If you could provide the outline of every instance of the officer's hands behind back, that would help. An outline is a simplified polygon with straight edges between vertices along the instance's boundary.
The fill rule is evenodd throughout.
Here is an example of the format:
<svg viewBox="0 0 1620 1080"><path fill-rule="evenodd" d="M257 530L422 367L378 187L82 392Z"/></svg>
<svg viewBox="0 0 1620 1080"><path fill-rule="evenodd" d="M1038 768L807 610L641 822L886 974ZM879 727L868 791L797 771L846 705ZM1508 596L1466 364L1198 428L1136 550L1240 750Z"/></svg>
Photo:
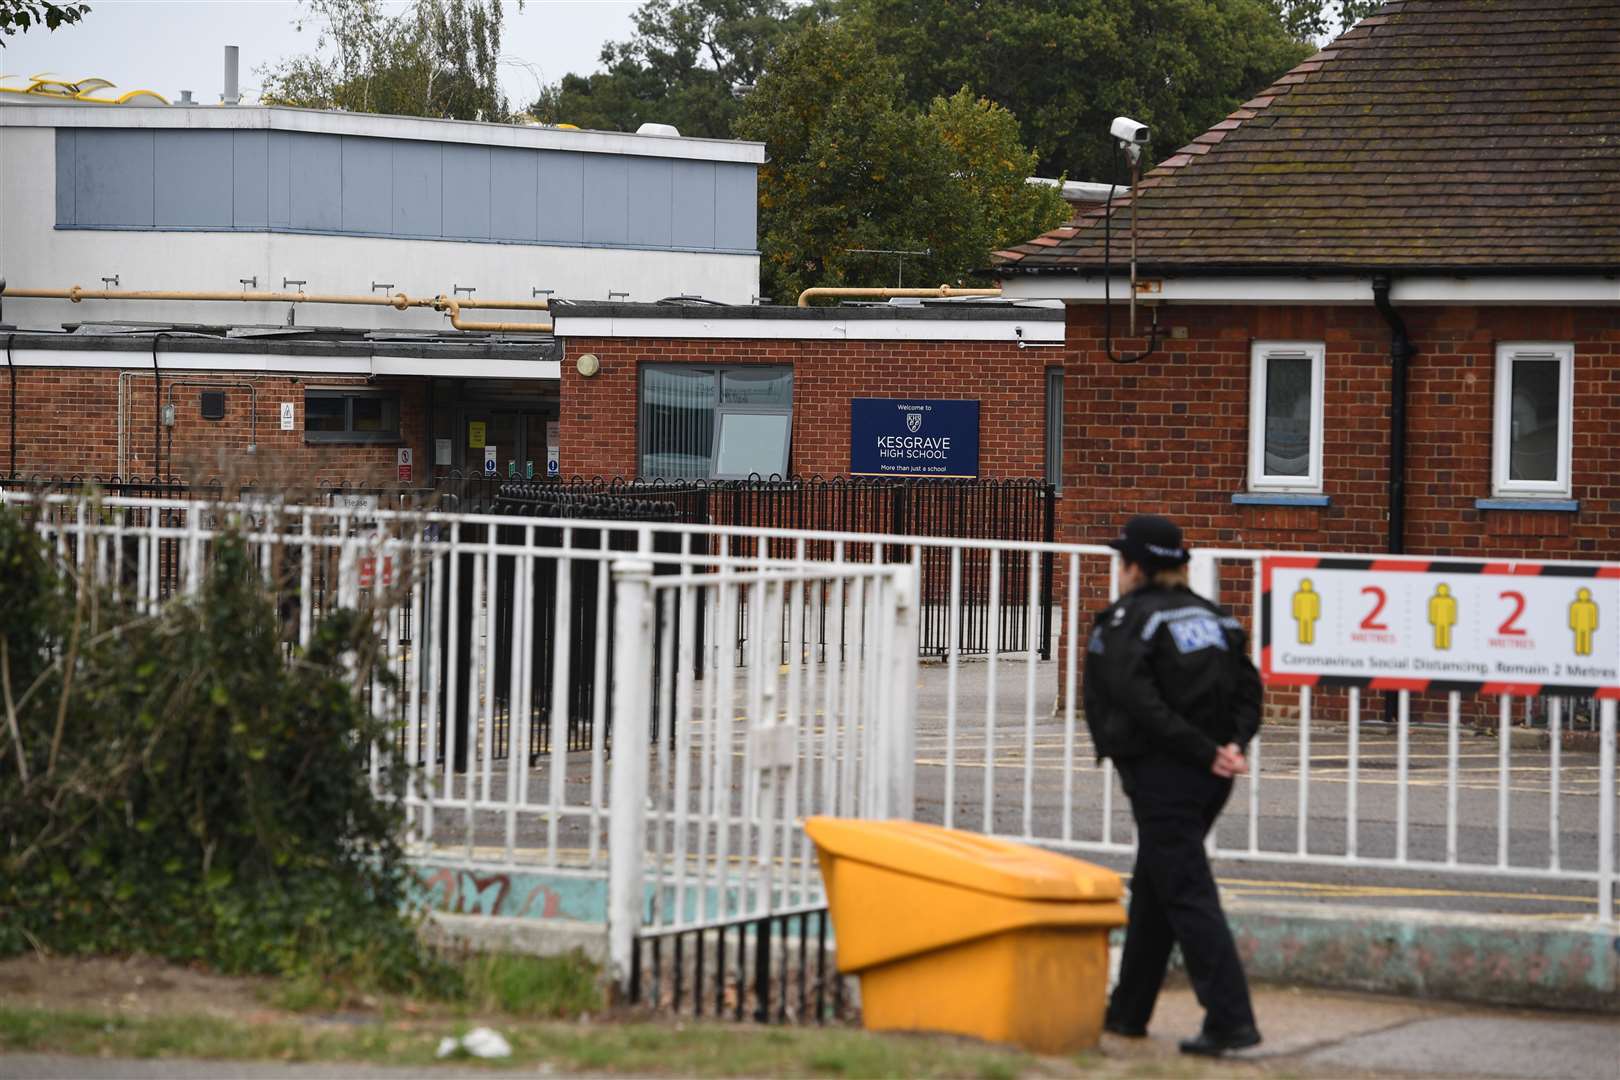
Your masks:
<svg viewBox="0 0 1620 1080"><path fill-rule="evenodd" d="M1245 756L1237 743L1230 743L1219 748L1211 766L1211 771L1215 776L1226 779L1246 774L1248 770Z"/></svg>

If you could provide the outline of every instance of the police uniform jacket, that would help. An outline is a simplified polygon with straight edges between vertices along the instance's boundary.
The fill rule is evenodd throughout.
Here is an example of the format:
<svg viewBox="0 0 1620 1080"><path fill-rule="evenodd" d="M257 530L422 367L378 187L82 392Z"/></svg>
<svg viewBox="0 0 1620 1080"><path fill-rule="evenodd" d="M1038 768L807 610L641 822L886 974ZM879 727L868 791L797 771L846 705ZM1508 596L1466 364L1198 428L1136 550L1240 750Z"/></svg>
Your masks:
<svg viewBox="0 0 1620 1080"><path fill-rule="evenodd" d="M1245 748L1260 726L1261 680L1248 654L1242 625L1218 606L1179 586L1167 587L1150 583L1120 598L1096 616L1089 642L1083 683L1085 716L1098 756L1124 760L1155 753L1168 754L1206 769L1212 764L1219 746L1234 742Z"/></svg>

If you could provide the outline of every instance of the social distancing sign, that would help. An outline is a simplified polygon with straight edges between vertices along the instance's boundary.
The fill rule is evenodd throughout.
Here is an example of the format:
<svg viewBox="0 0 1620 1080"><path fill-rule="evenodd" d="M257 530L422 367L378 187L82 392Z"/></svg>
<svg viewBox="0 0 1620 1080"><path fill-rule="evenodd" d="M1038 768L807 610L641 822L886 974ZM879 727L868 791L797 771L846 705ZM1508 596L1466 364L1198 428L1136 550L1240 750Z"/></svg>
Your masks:
<svg viewBox="0 0 1620 1080"><path fill-rule="evenodd" d="M1372 689L1459 690L1525 695L1556 694L1620 697L1620 566L1527 562L1501 563L1273 556L1262 564L1262 672L1267 682L1282 685L1347 685Z"/></svg>

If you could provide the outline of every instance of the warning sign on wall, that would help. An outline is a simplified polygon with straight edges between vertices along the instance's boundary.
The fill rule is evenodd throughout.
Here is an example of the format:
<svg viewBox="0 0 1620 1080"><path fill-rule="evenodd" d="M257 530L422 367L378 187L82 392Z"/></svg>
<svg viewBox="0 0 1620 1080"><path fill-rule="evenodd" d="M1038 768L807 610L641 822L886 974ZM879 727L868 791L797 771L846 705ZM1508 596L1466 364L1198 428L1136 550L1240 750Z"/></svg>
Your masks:
<svg viewBox="0 0 1620 1080"><path fill-rule="evenodd" d="M1269 683L1286 685L1349 685L1373 689L1462 690L1526 695L1563 694L1620 697L1620 567L1528 562L1501 563L1276 556L1262 561L1262 672Z"/></svg>

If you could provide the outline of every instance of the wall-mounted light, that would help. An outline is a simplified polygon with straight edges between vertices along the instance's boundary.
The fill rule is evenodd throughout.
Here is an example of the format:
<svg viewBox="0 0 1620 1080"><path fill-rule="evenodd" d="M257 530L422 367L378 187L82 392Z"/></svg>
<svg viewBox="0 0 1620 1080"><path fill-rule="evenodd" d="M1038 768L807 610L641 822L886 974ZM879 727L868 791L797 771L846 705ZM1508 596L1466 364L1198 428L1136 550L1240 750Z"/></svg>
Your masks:
<svg viewBox="0 0 1620 1080"><path fill-rule="evenodd" d="M598 357L593 353L585 353L576 359L576 369L581 377L590 378L596 375L600 370L601 365Z"/></svg>
<svg viewBox="0 0 1620 1080"><path fill-rule="evenodd" d="M1034 342L1025 340L1023 327L1017 325L1014 330L1019 350L1031 348L1064 348L1067 342Z"/></svg>

